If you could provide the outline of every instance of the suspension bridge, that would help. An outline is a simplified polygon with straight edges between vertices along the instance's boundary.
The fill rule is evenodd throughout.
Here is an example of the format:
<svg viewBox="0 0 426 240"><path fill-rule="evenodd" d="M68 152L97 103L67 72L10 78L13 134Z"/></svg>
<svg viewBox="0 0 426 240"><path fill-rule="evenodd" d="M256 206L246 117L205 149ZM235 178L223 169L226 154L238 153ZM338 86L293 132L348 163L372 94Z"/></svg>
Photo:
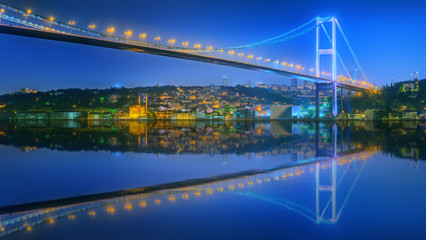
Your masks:
<svg viewBox="0 0 426 240"><path fill-rule="evenodd" d="M244 44L238 46L218 48L211 46L204 47L200 44L194 44L192 48L187 40L178 45L177 39L169 39L166 44L161 44L161 37L157 36L152 39L156 42L148 41L146 33L141 33L138 40L132 39L133 33L130 29L124 32L125 37L118 37L113 34L117 31L112 27L108 28L106 33L96 32L96 25L92 24L85 28L76 26L75 21L63 22L57 20L52 17L46 17L38 15L29 10L24 10L0 3L0 33L66 42L137 52L222 65L274 74L303 81L309 81L316 84L317 117L319 118L319 105L320 91L332 91L332 114L337 117L338 111L337 91L345 89L356 91L378 90L374 85L369 83L359 62L337 18L333 17L317 17L304 24L285 33L268 39ZM361 72L361 79L355 76L357 72ZM343 44L338 44L339 40Z"/></svg>

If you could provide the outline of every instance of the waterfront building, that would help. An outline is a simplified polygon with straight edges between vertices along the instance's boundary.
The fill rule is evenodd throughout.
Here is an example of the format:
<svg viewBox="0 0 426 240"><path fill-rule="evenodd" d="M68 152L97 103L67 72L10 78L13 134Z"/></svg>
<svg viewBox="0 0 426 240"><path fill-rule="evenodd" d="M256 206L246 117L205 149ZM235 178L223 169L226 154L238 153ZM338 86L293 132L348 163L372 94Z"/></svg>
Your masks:
<svg viewBox="0 0 426 240"><path fill-rule="evenodd" d="M405 119L417 119L417 112L413 111L404 111L406 112L402 112L402 118Z"/></svg>
<svg viewBox="0 0 426 240"><path fill-rule="evenodd" d="M156 119L161 120L167 120L172 118L173 116L173 112L171 111L158 111L156 112L155 113Z"/></svg>
<svg viewBox="0 0 426 240"><path fill-rule="evenodd" d="M376 118L376 113L379 111L374 109L368 109L370 110L366 110L364 114L365 114L365 119L371 120Z"/></svg>
<svg viewBox="0 0 426 240"><path fill-rule="evenodd" d="M291 109L292 110L290 105L272 105L270 109L270 119L281 119L290 118L292 117L291 113Z"/></svg>
<svg viewBox="0 0 426 240"><path fill-rule="evenodd" d="M142 106L141 103L141 98L139 93L139 101L138 105L131 106L129 112L130 113L129 116L130 119L139 119L148 118L148 94L146 97L146 106Z"/></svg>
<svg viewBox="0 0 426 240"><path fill-rule="evenodd" d="M257 118L258 114L258 112L254 110L250 109L239 109L241 110L234 111L233 114L234 119L244 119L248 120L249 119L253 119Z"/></svg>
<svg viewBox="0 0 426 240"><path fill-rule="evenodd" d="M197 118L197 116L195 112L186 112L182 113L174 113L172 117L173 120L196 120Z"/></svg>
<svg viewBox="0 0 426 240"><path fill-rule="evenodd" d="M51 120L73 120L85 118L85 114L81 112L52 112L51 115Z"/></svg>

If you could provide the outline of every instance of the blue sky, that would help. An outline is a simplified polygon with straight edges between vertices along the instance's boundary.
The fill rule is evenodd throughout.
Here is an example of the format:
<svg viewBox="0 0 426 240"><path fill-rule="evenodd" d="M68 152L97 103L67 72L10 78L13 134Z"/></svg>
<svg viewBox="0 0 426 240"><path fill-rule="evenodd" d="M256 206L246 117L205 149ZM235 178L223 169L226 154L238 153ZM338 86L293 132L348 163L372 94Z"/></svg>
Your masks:
<svg viewBox="0 0 426 240"><path fill-rule="evenodd" d="M7 4L25 9L31 8L35 13L46 16L52 16L61 21L75 20L79 26L84 27L94 23L98 25L98 31L103 31L109 26L115 26L118 35L128 29L138 32L146 32L149 38L158 35L165 39L174 38L191 42L200 42L204 45L225 46L232 46L265 39L285 32L317 16L336 16L344 29L369 80L379 85L387 84L390 76L396 81L408 79L411 72L418 71L426 74L426 46L424 42L426 31L422 18L426 11L426 2L418 0L392 1L317 1L313 0L297 1L232 1L148 0L144 1L130 0L113 1L87 0L60 1L54 0L2 0ZM1 85L0 94L15 91L23 87L44 90L63 88L107 88L117 84L127 87L145 86L160 83L178 85L197 85L220 84L222 76L228 76L228 83L232 85L245 83L249 80L256 82L290 84L289 79L268 74L170 58L57 42L4 35L0 35L0 57Z"/></svg>

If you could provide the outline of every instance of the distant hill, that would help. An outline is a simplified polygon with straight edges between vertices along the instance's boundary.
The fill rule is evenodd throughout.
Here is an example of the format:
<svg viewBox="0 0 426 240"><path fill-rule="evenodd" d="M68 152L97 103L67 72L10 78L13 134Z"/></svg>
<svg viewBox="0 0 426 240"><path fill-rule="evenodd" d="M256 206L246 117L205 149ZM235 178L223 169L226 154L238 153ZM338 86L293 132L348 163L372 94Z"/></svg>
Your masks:
<svg viewBox="0 0 426 240"><path fill-rule="evenodd" d="M425 79L414 82L412 81L407 81L392 83L389 85L385 85L382 90L377 93L368 93L357 96L351 98L351 105L352 109L356 109L360 111L371 109L382 109L388 112L399 112L407 110L418 111L422 111L426 106L426 79Z"/></svg>

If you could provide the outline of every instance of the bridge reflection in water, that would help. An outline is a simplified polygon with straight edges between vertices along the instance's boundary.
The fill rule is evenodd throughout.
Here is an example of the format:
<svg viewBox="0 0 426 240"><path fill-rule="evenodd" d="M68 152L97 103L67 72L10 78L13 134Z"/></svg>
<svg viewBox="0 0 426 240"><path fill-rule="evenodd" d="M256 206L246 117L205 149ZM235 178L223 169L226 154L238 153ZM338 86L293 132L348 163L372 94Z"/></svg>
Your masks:
<svg viewBox="0 0 426 240"><path fill-rule="evenodd" d="M0 207L1 237L21 231L30 230L39 225L52 223L62 218L77 219L82 214L93 216L101 212L111 214L121 211L130 211L135 208L148 208L154 205L161 206L173 201L178 208L181 201L200 200L214 194L232 194L267 202L294 212L317 224L332 224L338 221L369 157L378 152L377 148L363 148L358 144L344 144L343 128L333 124L327 126L323 123L292 123L288 124L274 123L266 128L262 123L244 123L233 123L229 126L198 126L195 137L205 143L205 138L211 138L209 143L216 145L215 138L217 131L227 132L227 138L222 136L216 140L226 141L229 147L222 146L223 151L231 150L237 152L235 144L243 142L253 148L253 142L266 142L261 136L266 136L279 139L278 145L270 141L267 149L262 145L261 151L272 152L281 147L290 136L291 149L287 148L288 153L296 154L296 160L263 169L257 169L210 177L183 181L112 192L10 206ZM173 136L177 138L182 132L190 132L193 123L186 122L187 126L167 126L171 123L113 123L114 129L124 129L137 138L137 146L129 145L132 151L161 152L173 144ZM206 153L206 149L212 149L212 145L207 148L199 147L187 148L184 140L178 147L169 151L172 155L181 152ZM32 126L22 126L18 128L4 128L4 136L16 134L16 129L24 130ZM297 135L309 135L308 142L297 141ZM81 133L94 127L93 122L84 128L80 128ZM238 141L236 137L242 134L239 128L247 135ZM99 122L97 128L111 129L111 126L102 126ZM167 145L161 135L165 135L170 139ZM53 128L40 128L39 131L53 131ZM69 145L70 150L78 148L78 142L73 146ZM78 129L72 128L72 135L77 135ZM298 159L298 148L304 155ZM109 140L110 146L114 147L117 143ZM41 139L38 138L39 147L43 147ZM5 139L0 138L0 143L5 144ZM31 135L26 141L32 141ZM149 148L151 140L153 147ZM59 144L49 144L57 147ZM206 131L204 135L199 132ZM195 140L190 138L190 142Z"/></svg>

